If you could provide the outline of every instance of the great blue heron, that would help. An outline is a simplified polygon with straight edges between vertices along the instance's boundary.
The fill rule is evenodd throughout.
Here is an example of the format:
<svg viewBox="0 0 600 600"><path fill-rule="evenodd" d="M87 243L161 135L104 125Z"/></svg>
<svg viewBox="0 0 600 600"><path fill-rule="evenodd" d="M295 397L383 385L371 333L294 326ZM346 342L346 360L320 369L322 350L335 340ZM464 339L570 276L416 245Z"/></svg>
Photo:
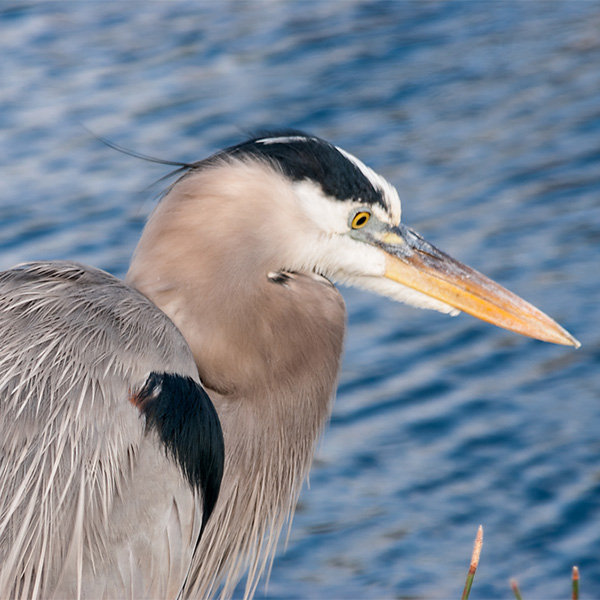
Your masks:
<svg viewBox="0 0 600 600"><path fill-rule="evenodd" d="M444 254L400 222L400 201L394 188L355 157L315 136L289 131L261 135L185 168L185 174L166 192L145 227L124 283L97 269L70 262L40 262L18 266L0 275L0 598L158 598L228 596L247 570L246 596L251 597L275 549L280 530L293 511L319 435L330 413L345 330L345 302L330 280L355 285L413 305L451 313L463 311L500 326L547 341L578 346L578 342L546 315L475 271Z"/></svg>

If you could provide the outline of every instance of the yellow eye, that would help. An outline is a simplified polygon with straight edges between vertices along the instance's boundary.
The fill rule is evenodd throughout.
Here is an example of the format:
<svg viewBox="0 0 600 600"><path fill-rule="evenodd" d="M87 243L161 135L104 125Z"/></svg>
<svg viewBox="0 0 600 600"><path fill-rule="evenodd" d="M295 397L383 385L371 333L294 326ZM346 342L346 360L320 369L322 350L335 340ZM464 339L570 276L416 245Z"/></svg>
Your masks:
<svg viewBox="0 0 600 600"><path fill-rule="evenodd" d="M353 218L351 225L353 229L360 229L366 225L370 218L370 213L365 211L358 212Z"/></svg>

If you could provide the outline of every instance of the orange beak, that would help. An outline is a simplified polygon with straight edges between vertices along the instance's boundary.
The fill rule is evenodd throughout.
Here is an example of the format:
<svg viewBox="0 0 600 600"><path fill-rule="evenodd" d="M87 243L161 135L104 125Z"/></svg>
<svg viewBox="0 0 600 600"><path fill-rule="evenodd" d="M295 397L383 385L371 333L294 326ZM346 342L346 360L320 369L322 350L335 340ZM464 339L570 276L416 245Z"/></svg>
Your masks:
<svg viewBox="0 0 600 600"><path fill-rule="evenodd" d="M386 266L385 277L425 294L492 324L530 337L549 342L579 347L580 343L569 333L548 316L527 302L480 273L463 264L434 247L409 228L401 225L371 234L371 242L382 249L386 256Z"/></svg>

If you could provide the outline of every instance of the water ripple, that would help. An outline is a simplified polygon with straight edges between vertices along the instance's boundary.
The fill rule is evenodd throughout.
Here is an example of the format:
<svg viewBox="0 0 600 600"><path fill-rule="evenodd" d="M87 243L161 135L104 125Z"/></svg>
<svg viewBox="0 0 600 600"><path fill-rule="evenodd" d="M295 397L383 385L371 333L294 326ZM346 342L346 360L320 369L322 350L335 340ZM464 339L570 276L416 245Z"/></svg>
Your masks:
<svg viewBox="0 0 600 600"><path fill-rule="evenodd" d="M559 320L585 344L577 352L524 339L463 316L455 318L417 311L347 288L350 329L336 407L311 474L311 488L303 493L287 553L277 557L266 596L273 598L446 598L460 595L476 527L483 522L486 542L473 593L481 598L507 598L509 577L518 577L526 597L567 597L571 565L580 565L584 593L593 598L600 591L599 385L595 373L600 362L599 258L600 244L600 68L600 13L597 2L396 2L349 0L345 2L196 3L177 0L129 7L117 3L5 2L0 6L2 194L0 202L0 257L3 268L28 259L72 258L123 274L157 188L145 190L165 172L112 151L96 142L80 124L127 147L168 159L196 160L241 138L245 131L276 125L309 129L360 156L399 187L405 220L441 248L497 279Z"/></svg>

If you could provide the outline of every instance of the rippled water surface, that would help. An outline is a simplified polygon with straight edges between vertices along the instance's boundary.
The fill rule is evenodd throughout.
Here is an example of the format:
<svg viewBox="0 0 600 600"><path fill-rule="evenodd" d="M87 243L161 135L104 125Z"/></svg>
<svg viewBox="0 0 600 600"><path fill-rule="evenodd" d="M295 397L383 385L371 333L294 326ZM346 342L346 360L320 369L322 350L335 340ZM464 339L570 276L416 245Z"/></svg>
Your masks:
<svg viewBox="0 0 600 600"><path fill-rule="evenodd" d="M396 185L403 201L403 219L436 244L537 304L575 334L584 345L577 351L519 337L463 315L454 318L409 308L356 290L344 290L349 310L349 332L337 403L297 513L286 553L279 552L266 593L267 598L457 598L461 593L477 525L485 526L484 550L472 598L510 598L509 577L517 577L526 598L568 598L572 564L581 567L583 598L600 598L600 348L600 2L379 2L375 1L273 2L3 2L0 6L0 267L31 259L71 258L123 275L145 219L161 187L146 189L167 170L118 153L96 141L86 128L121 145L164 158L192 161L242 138L248 130L286 126L309 130L356 154Z"/></svg>

